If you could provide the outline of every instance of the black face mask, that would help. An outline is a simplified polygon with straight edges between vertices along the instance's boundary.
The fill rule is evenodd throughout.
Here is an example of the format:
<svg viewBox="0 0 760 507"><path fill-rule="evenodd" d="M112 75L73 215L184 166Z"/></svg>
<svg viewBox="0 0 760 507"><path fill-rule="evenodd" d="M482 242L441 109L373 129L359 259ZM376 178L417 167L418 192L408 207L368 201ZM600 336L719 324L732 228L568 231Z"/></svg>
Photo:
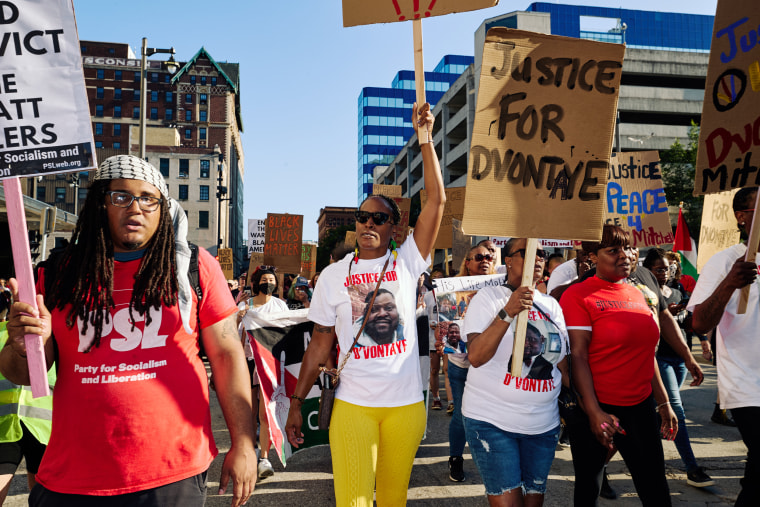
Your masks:
<svg viewBox="0 0 760 507"><path fill-rule="evenodd" d="M268 295L272 295L276 289L276 285L271 283L260 283L258 286L258 292L264 294Z"/></svg>

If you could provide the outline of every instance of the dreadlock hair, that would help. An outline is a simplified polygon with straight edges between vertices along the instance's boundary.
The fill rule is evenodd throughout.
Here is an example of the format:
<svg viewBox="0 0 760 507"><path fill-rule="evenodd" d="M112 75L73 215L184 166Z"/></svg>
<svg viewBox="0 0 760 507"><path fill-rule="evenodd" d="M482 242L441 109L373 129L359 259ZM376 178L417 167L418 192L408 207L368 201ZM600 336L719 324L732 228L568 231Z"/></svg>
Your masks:
<svg viewBox="0 0 760 507"><path fill-rule="evenodd" d="M401 219L401 215L399 207L395 200L387 196L380 194L371 194L361 203L360 208L368 200L371 198L377 198L382 200L389 208L391 212L391 223L394 225L398 225Z"/></svg>
<svg viewBox="0 0 760 507"><path fill-rule="evenodd" d="M108 225L106 194L111 180L99 180L92 183L71 240L55 270L47 270L47 275L55 277L47 297L51 306L63 311L70 304L66 319L66 327L73 328L77 317L83 322L81 334L85 336L89 325L94 327L94 337L85 352L99 346L103 330L103 323L109 321L109 310L114 308L113 293L114 258L113 244ZM178 289L176 269L174 231L167 201L163 199L158 211L160 215L158 228L146 249L136 274L129 309L130 319L134 330L133 308L144 317L146 326L151 324L150 308L159 310L162 303L168 306L176 305Z"/></svg>

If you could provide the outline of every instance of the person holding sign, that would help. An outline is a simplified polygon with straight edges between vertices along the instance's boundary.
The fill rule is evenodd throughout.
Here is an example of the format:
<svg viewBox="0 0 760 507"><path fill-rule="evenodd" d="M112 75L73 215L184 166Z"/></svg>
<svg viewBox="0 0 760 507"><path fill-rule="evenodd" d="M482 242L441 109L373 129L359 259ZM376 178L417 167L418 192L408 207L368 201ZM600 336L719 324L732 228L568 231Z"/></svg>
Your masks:
<svg viewBox="0 0 760 507"><path fill-rule="evenodd" d="M730 410L748 451L745 473L741 483L742 488L735 505L740 506L760 506L760 442L756 426L760 416L760 348L758 344L758 330L760 326L758 267L757 262L744 262L747 246L742 243L717 253L704 265L686 309L693 312L692 327L699 334L704 334L716 327L716 355L718 371L718 385L721 408ZM758 187L741 188L734 196L733 209L743 240L747 240L755 211L752 207L756 201ZM748 284L750 288L746 314L738 314L737 309L741 289Z"/></svg>
<svg viewBox="0 0 760 507"><path fill-rule="evenodd" d="M656 364L655 351L660 335L658 324L641 291L626 282L636 256L630 246L630 234L618 226L604 225L601 243L583 243L592 261L596 264L596 275L571 286L563 293L560 303L564 312L571 342L573 379L585 417L569 426L571 448L575 473L574 504L578 506L596 505L604 466L610 449L617 447L631 473L638 495L644 506L670 506L671 502L664 466L664 457L660 436L673 441L678 429L677 418L671 407ZM662 420L659 434L656 411Z"/></svg>
<svg viewBox="0 0 760 507"><path fill-rule="evenodd" d="M424 181L428 199L418 218L413 232L398 249L392 240L394 229L401 219L400 212L394 200L380 195L369 195L356 212L356 245L355 253L325 268L313 296L308 318L314 322L314 331L303 360L285 428L289 442L296 448L303 442L301 406L337 341L340 349L339 368L333 375L339 375L340 383L337 389L329 430L336 501L337 506L372 506L375 487L378 505L404 505L414 457L424 432L426 416L423 395L416 324L416 288L418 279L430 263L430 253L439 229L446 199L439 165L432 138L434 118L426 102L420 107L413 105L412 121L416 131L424 166ZM403 335L394 341L352 347L362 335L353 325L360 319L370 320L373 305L382 305L387 317L375 327L376 335L387 339L396 319L403 324ZM373 293L377 294L374 303L364 302Z"/></svg>
<svg viewBox="0 0 760 507"><path fill-rule="evenodd" d="M57 363L58 377L53 399L55 418L48 448L42 460L28 504L68 506L165 505L202 506L206 499L207 469L217 453L212 434L207 373L199 355L199 339L203 342L233 444L221 467L220 494L232 478L234 485L233 507L244 504L255 489L256 474L251 399L244 354L235 328L236 308L218 262L203 248L198 249L199 279L204 298L198 300L186 274L191 251L186 243L187 221L183 210L170 196L161 172L145 161L133 156L119 155L106 159L96 173L70 243L57 261L41 272L37 286L39 311L23 301L13 305L8 326L9 342L0 352L0 372L15 384L30 384L24 338L26 334L40 335L44 339L47 364ZM13 279L11 285L15 293L19 284Z"/></svg>
<svg viewBox="0 0 760 507"><path fill-rule="evenodd" d="M547 479L559 437L560 421L557 399L563 379L568 384L565 356L568 352L568 336L562 311L556 299L536 291L535 286L543 275L547 253L540 246L533 261L524 261L526 238L511 238L506 245L507 280L505 285L480 289L470 303L465 318L465 331L467 336L470 367L464 392L462 411L466 436L476 464L484 483L490 506L524 505L539 506L543 504ZM550 365L550 375L539 380L530 376L534 363L524 366L520 377L511 376L510 366L514 340L513 319L524 310L528 310L529 330L525 339L537 338L538 348L530 356ZM524 264L532 265L534 273L532 285L520 287Z"/></svg>

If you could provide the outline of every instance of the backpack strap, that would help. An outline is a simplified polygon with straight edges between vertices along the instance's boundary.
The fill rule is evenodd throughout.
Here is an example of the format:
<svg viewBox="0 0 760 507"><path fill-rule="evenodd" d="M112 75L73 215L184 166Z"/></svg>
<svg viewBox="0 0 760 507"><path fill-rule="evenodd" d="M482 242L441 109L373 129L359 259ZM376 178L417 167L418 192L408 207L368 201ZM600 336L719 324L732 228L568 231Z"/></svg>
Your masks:
<svg viewBox="0 0 760 507"><path fill-rule="evenodd" d="M190 262L188 270L188 275L189 281L197 297L199 302L203 299L203 293L200 285L199 264L199 246L193 243L188 243L191 253Z"/></svg>

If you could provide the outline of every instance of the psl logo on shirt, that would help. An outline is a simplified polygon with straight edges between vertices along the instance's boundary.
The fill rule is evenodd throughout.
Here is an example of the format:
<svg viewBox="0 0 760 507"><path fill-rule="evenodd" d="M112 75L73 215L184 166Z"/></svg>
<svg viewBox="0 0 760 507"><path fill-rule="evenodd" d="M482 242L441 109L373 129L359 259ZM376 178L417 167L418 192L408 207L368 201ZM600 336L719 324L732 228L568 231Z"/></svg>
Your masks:
<svg viewBox="0 0 760 507"><path fill-rule="evenodd" d="M102 334L102 338L109 338L111 349L118 352L125 352L133 350L139 347L145 349L164 347L168 336L159 334L162 320L162 310L151 312L151 322L145 325L143 331L133 324L128 307L116 311L109 320L104 318ZM86 333L82 334L83 324L80 318L76 318L79 332L79 343L78 352L85 352L94 339L94 326L88 324ZM145 318L136 311L132 311L135 322L144 322ZM115 331L118 335L113 337L108 336Z"/></svg>

